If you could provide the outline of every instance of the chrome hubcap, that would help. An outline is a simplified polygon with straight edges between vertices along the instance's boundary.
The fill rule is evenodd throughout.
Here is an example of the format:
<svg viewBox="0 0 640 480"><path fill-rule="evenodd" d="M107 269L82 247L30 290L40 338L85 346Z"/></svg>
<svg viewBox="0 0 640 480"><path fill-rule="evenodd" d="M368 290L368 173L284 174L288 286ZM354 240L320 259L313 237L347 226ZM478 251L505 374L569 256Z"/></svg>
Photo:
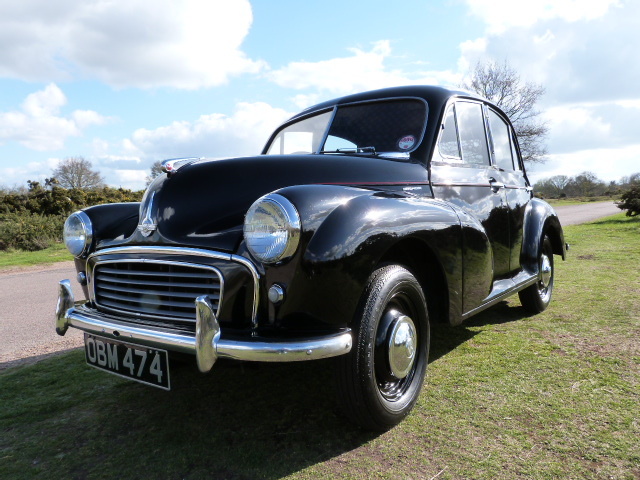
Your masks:
<svg viewBox="0 0 640 480"><path fill-rule="evenodd" d="M549 287L551 281L552 275L552 268L550 260L547 255L543 254L541 257L540 268L540 278L541 286L545 289Z"/></svg>
<svg viewBox="0 0 640 480"><path fill-rule="evenodd" d="M416 355L416 328L410 317L402 315L394 322L389 336L388 349L388 357L390 369L393 376L399 379L405 378L411 370L415 361Z"/></svg>

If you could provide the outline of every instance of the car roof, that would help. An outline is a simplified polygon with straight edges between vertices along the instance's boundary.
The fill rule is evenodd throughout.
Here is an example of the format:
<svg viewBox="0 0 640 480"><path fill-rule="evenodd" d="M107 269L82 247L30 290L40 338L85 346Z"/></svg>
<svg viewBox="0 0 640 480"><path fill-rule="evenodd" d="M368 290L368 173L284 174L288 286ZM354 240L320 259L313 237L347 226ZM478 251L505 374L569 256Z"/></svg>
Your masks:
<svg viewBox="0 0 640 480"><path fill-rule="evenodd" d="M414 97L423 99L432 106L443 104L452 96L457 96L476 99L487 102L487 100L474 93L455 88L451 88L439 86L413 85L386 88L358 93L341 97L317 104L306 109L291 118L290 120L306 115L312 112L331 108L338 105L385 99Z"/></svg>

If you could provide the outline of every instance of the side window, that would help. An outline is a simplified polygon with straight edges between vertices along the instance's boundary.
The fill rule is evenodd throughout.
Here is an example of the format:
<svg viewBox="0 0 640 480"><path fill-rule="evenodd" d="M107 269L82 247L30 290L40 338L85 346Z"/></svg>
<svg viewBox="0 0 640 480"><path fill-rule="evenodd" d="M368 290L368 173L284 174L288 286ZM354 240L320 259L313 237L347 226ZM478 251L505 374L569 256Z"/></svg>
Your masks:
<svg viewBox="0 0 640 480"><path fill-rule="evenodd" d="M495 164L500 168L506 170L513 170L514 168L510 138L509 127L493 110L489 110L489 118L492 140L493 140L494 158Z"/></svg>
<svg viewBox="0 0 640 480"><path fill-rule="evenodd" d="M443 130L438 145L441 155L445 157L450 157L460 160L460 153L456 123L455 114L455 106L451 105L445 115L445 119L443 125Z"/></svg>
<svg viewBox="0 0 640 480"><path fill-rule="evenodd" d="M482 105L478 103L466 102L456 102L456 112L460 134L463 162L471 164L486 165L490 164Z"/></svg>

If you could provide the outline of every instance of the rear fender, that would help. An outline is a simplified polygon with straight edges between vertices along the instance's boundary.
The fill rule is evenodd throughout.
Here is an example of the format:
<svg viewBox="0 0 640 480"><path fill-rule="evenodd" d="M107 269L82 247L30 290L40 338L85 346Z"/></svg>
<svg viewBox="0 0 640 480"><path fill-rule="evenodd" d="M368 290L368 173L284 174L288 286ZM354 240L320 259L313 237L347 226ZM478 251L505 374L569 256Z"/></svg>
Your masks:
<svg viewBox="0 0 640 480"><path fill-rule="evenodd" d="M524 269L533 274L538 274L538 259L542 243L541 240L545 234L550 237L554 254L561 256L564 261L566 254L566 247L562 227L555 211L547 202L537 198L533 198L530 202L525 213L525 222L524 233L521 257L521 263Z"/></svg>

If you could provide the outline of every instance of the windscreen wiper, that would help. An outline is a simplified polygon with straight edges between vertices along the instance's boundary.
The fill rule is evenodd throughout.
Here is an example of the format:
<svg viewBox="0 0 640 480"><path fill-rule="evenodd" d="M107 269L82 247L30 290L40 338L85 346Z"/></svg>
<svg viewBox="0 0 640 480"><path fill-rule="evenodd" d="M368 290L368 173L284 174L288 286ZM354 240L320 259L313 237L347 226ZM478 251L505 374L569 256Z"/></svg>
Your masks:
<svg viewBox="0 0 640 480"><path fill-rule="evenodd" d="M318 153L350 154L367 154L376 155L375 147L371 146L365 147L345 148L341 148L334 150L323 150Z"/></svg>

